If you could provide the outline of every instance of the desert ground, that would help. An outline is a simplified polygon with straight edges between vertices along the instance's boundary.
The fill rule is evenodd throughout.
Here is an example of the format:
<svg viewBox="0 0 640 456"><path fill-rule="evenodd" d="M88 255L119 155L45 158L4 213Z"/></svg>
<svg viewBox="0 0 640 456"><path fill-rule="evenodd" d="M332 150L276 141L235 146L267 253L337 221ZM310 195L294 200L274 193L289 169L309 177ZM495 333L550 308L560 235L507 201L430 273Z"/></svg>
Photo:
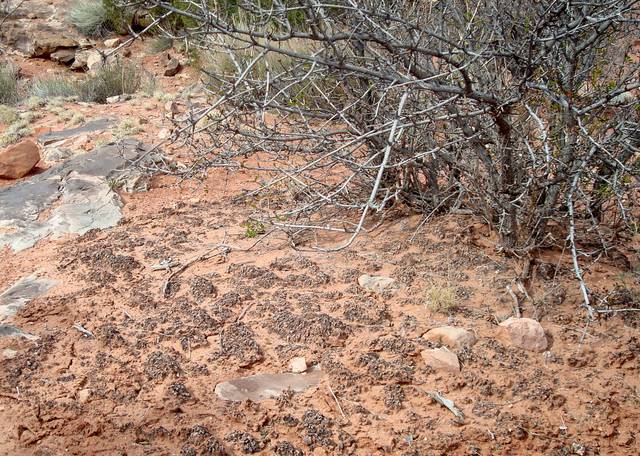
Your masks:
<svg viewBox="0 0 640 456"><path fill-rule="evenodd" d="M160 173L150 167L129 187L112 185L107 171L93 179L98 193L118 215L115 223L76 232L58 231L36 237L17 248L15 235L25 240L68 206L66 192L39 208L35 218L24 224L6 210L16 188L27 189L17 207L30 208L38 196L29 192L29 183L44 182L59 167L72 162L58 178L70 188L76 163L127 138L145 150L165 139L159 149L165 161L189 167L192 152L179 141L171 142L172 118L204 99L199 73L178 50L169 50L183 66L177 75L165 76L165 53L151 53L144 39L120 50L156 76L156 90L99 104L63 99L22 102L11 109L28 122L25 138L37 143L42 159L24 178L0 180L0 329L0 455L216 455L271 454L280 456L323 455L496 455L500 454L599 455L637 455L640 451L640 297L639 238L584 270L595 295L607 300L610 311L588 320L567 251L546 251L531 262L531 281L521 287L522 260L496 252L493 228L467 214L437 216L424 225L422 216L400 208L377 229L361 234L347 250L326 253L290 243L284 234L267 226L251 233L246 224L261 202L236 198L259 181L256 171L214 168L196 179ZM55 37L74 37L61 18L65 1L27 1L1 28L2 59L18 67L24 81L59 72L79 75L48 56L31 56L22 49L21 31L55 47ZM111 119L107 126L54 136L100 119ZM25 278L45 285L10 291ZM229 383L248 377L242 387L228 389ZM92 43L102 49L110 36ZM12 126L0 123L0 135Z"/></svg>

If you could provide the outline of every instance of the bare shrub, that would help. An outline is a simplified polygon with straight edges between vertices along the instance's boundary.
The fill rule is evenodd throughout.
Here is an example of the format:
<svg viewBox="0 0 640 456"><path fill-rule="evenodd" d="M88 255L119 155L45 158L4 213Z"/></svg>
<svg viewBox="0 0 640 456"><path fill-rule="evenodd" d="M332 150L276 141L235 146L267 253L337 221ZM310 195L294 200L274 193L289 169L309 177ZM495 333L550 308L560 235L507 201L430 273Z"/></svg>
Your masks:
<svg viewBox="0 0 640 456"><path fill-rule="evenodd" d="M499 251L528 258L546 247L569 248L586 307L593 316L590 294L582 276L581 262L601 255L636 230L634 212L640 133L637 103L639 63L632 42L639 34L639 0L601 0L586 2L548 0L519 2L517 6L497 0L472 2L455 1L315 0L270 2L241 1L236 3L185 1L176 6L148 0L147 5L189 19L191 25L182 32L193 48L229 56L229 63L205 70L218 97L210 107L195 110L181 130L198 152L200 166L242 166L247 154L258 153L272 160L260 168L273 174L260 190L277 188L284 182L290 182L273 223L289 231L294 242L310 230L322 229L345 233L344 243L318 249L333 250L349 246L358 234L394 208L405 206L429 216L458 209L476 214L499 233ZM286 65L269 64L275 55L286 59ZM218 114L204 125L198 122L213 112ZM304 41L302 50L290 45Z"/></svg>
<svg viewBox="0 0 640 456"><path fill-rule="evenodd" d="M446 314L456 307L458 302L457 293L457 288L450 284L441 285L433 284L427 288L425 295L425 307L433 312Z"/></svg>

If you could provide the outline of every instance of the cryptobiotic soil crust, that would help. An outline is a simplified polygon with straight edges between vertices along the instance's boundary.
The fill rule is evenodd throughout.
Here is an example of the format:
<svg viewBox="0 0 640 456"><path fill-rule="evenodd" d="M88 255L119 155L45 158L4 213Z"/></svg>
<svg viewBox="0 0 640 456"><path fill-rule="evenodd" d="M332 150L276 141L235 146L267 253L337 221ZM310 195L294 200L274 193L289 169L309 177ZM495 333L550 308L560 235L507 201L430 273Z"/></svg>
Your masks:
<svg viewBox="0 0 640 456"><path fill-rule="evenodd" d="M530 352L513 346L500 337L497 322L512 314L512 301L504 289L518 273L518 264L491 252L488 230L468 217L439 218L409 244L420 217L400 217L379 230L358 239L353 249L333 254L298 252L279 233L267 237L253 247L241 224L253 209L230 202L233 195L252 184L251 174L215 171L204 182L176 184L168 178L157 178L149 192L125 196L124 219L114 228L44 242L17 254L5 249L1 290L35 271L61 283L19 310L12 323L41 339L0 338L3 368L0 374L0 454L275 454L279 455L326 454L637 454L639 322L630 312L587 324L565 257L538 263L532 299L524 302L522 315L539 319L551 344L544 353ZM256 403L223 401L214 393L217 383L254 374L287 372L290 359L303 355L309 365L320 365L324 374L318 386ZM477 335L477 344L456 351L462 367L458 374L427 367L419 352L438 345L420 336L430 329L445 325L465 327ZM591 270L591 279L602 293L613 292L621 272L604 262ZM222 243L234 248L193 263L166 283L172 273L150 267L168 259L185 264ZM454 284L457 299L452 307L438 311L429 307L427 289ZM379 294L360 288L357 277L365 273L395 278L395 286ZM426 394L435 390L454 402L465 415L460 419ZM77 322L94 336L89 338L72 326Z"/></svg>

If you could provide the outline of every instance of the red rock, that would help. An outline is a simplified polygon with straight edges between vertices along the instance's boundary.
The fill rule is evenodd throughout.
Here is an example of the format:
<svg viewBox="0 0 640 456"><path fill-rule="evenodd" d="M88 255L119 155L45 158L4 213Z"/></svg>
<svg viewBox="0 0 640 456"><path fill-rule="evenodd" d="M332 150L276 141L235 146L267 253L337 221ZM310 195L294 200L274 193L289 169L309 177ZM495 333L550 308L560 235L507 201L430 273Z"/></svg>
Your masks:
<svg viewBox="0 0 640 456"><path fill-rule="evenodd" d="M516 318L512 317L499 324L500 328L499 337L512 345L529 351L542 352L547 349L548 343L543 327L535 320L528 318Z"/></svg>
<svg viewBox="0 0 640 456"><path fill-rule="evenodd" d="M445 348L440 348L436 349L429 349L421 351L421 355L426 365L437 371L441 370L454 373L460 372L460 364L457 355Z"/></svg>
<svg viewBox="0 0 640 456"><path fill-rule="evenodd" d="M40 160L40 155L38 147L32 140L27 139L15 145L9 147L0 153L0 177L12 179L17 179L23 177L33 169Z"/></svg>
<svg viewBox="0 0 640 456"><path fill-rule="evenodd" d="M471 332L463 328L448 326L444 326L429 330L426 334L423 335L423 338L445 345L450 348L459 349L472 346L477 342L475 335Z"/></svg>
<svg viewBox="0 0 640 456"><path fill-rule="evenodd" d="M290 360L289 365L289 370L293 373L301 373L306 372L308 368L305 357L295 357Z"/></svg>

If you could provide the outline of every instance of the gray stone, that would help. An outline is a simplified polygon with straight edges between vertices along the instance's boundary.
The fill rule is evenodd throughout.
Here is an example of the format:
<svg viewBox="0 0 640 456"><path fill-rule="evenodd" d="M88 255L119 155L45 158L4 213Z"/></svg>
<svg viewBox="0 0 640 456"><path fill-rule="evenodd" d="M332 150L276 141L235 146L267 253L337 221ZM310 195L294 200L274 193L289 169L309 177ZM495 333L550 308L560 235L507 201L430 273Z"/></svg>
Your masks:
<svg viewBox="0 0 640 456"><path fill-rule="evenodd" d="M358 278L358 282L361 287L376 293L381 293L391 288L395 284L395 279L389 277L383 276L372 276L367 274L363 274Z"/></svg>
<svg viewBox="0 0 640 456"><path fill-rule="evenodd" d="M16 327L8 324L0 324L0 337L20 337L24 338L28 340L37 340L40 338L32 334L27 333Z"/></svg>
<svg viewBox="0 0 640 456"><path fill-rule="evenodd" d="M102 118L90 121L79 127L55 132L51 132L43 134L38 137L38 142L45 146L62 140L79 136L83 134L100 131L103 131L110 128L116 124L116 120L111 118Z"/></svg>
<svg viewBox="0 0 640 456"><path fill-rule="evenodd" d="M181 65L178 59L168 56L168 57L165 63L165 68L164 75L170 77L174 76L179 73L181 69Z"/></svg>
<svg viewBox="0 0 640 456"><path fill-rule="evenodd" d="M31 247L39 240L50 236L55 238L68 233L83 234L92 229L101 229L115 226L122 217L122 203L118 193L113 191L109 183L116 180L123 183L125 187L130 188L130 183L139 180L140 172L127 165L140 158L147 151L140 142L133 140L125 140L117 144L105 146L88 153L76 156L37 175L8 187L0 188L0 247L7 245L16 252ZM154 155L145 156L144 162L148 164L156 158ZM42 213L48 213L47 217L43 217Z"/></svg>
<svg viewBox="0 0 640 456"><path fill-rule="evenodd" d="M51 60L58 63L69 66L74 62L76 53L76 49L63 48L65 49L60 49L54 52L50 55Z"/></svg>
<svg viewBox="0 0 640 456"><path fill-rule="evenodd" d="M44 149L43 154L44 161L48 163L58 163L67 159L74 155L73 151L67 148L60 148L53 146L52 147Z"/></svg>
<svg viewBox="0 0 640 456"><path fill-rule="evenodd" d="M43 294L58 283L58 281L41 278L40 279L36 273L20 280L3 292L0 296L0 320L15 315L19 309L25 305L28 301Z"/></svg>
<svg viewBox="0 0 640 456"><path fill-rule="evenodd" d="M22 279L0 294L0 337L14 336L24 337L28 339L37 339L37 337L24 332L20 329L12 325L8 324L12 317L24 306L31 300L42 295L59 282L44 278L40 278L37 274L33 274Z"/></svg>
<svg viewBox="0 0 640 456"><path fill-rule="evenodd" d="M296 392L302 392L311 387L318 385L323 375L321 368L316 366L307 371L307 373L297 373L260 374L247 377L239 378L218 384L215 388L215 392L221 399L231 401L243 401L248 399L254 402L259 402L271 398L280 396L284 391L289 390Z"/></svg>

